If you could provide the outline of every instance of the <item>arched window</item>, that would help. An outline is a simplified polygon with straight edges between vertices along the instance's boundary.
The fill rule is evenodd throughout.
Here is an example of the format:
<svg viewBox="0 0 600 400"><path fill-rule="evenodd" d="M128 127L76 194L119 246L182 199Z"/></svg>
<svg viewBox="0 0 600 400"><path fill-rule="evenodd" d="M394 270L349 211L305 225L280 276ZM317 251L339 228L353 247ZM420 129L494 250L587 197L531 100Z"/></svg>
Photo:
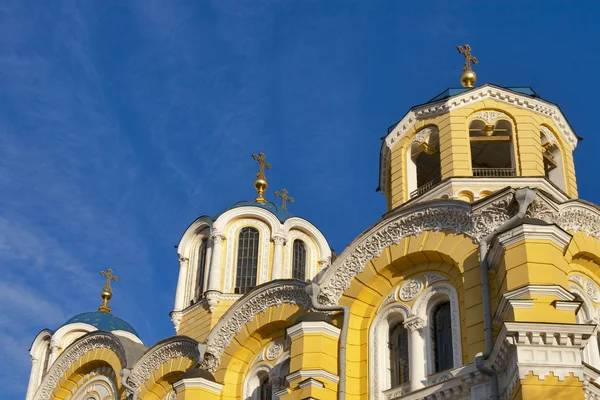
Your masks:
<svg viewBox="0 0 600 400"><path fill-rule="evenodd" d="M431 323L431 333L433 349L434 365L434 371L435 373L454 367L453 356L451 315L450 301L437 304L432 311L430 319Z"/></svg>
<svg viewBox="0 0 600 400"><path fill-rule="evenodd" d="M425 128L418 132L409 145L407 157L407 175L408 191L411 198L418 196L428 191L439 183L441 179L441 172L439 148L439 135L437 127L432 126Z"/></svg>
<svg viewBox="0 0 600 400"><path fill-rule="evenodd" d="M264 374L260 381L259 392L259 394L258 399L263 400L272 400L272 390L270 381L268 375Z"/></svg>
<svg viewBox="0 0 600 400"><path fill-rule="evenodd" d="M408 333L402 322L397 322L389 328L389 340L388 344L390 357L390 377L391 387L397 387L409 382L409 364L408 341Z"/></svg>
<svg viewBox="0 0 600 400"><path fill-rule="evenodd" d="M545 176L548 179L562 190L565 191L566 189L564 174L562 155L557 143L556 138L550 130L542 125L540 133L540 138L543 151L543 157Z"/></svg>
<svg viewBox="0 0 600 400"><path fill-rule="evenodd" d="M197 282L196 299L198 299L202 295L204 288L204 284L206 264L208 241L205 237L201 242L200 246L200 250L198 260Z"/></svg>
<svg viewBox="0 0 600 400"><path fill-rule="evenodd" d="M469 126L469 131L472 167L474 177L497 177L516 176L512 145L512 125L508 120L500 119L484 121L485 120L476 119L471 122Z"/></svg>
<svg viewBox="0 0 600 400"><path fill-rule="evenodd" d="M243 227L239 234L237 256L236 285L234 292L236 293L243 294L256 285L258 261L259 241L259 233L257 229L250 227Z"/></svg>
<svg viewBox="0 0 600 400"><path fill-rule="evenodd" d="M293 255L292 274L292 278L298 279L304 282L306 273L306 265L307 253L306 244L301 240L296 239L293 243Z"/></svg>

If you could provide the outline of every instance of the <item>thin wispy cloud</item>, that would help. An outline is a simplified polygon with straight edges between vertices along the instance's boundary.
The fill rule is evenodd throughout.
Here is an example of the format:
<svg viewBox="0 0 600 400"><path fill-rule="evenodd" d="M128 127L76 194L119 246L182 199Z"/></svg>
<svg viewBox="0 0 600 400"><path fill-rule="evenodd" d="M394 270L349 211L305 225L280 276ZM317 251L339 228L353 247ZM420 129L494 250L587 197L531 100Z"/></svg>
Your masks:
<svg viewBox="0 0 600 400"><path fill-rule="evenodd" d="M498 28L490 24L467 23L490 18L483 6L464 8L443 2L406 5L402 2L216 0L203 2L181 1L82 2L66 1L44 3L14 0L0 6L0 277L0 310L0 379L9 400L23 398L29 372L28 346L42 328L54 329L76 313L97 309L102 280L97 271L111 267L121 279L113 285L115 296L111 303L114 314L133 324L148 345L174 333L167 313L172 309L178 270L175 245L190 222L202 214L215 215L238 200L252 200L256 165L249 155L263 150L271 164L268 199L276 200L271 192L286 187L296 200L289 210L317 224L338 252L385 211L384 198L376 192L380 136L413 105L424 102L449 86L457 86L462 62L453 46L470 41L481 63L476 67L480 80L510 85L528 84L561 104L575 127L592 127L593 101L584 98L600 89L592 67L600 61L598 43L578 40L598 30L592 13L546 1L544 14L535 6L519 4L520 16L509 6L494 6L494 17L502 22L502 50L498 45ZM578 131L587 141L576 152L579 183L588 201L599 196L593 184L597 137ZM587 77L585 88L574 92L572 83L543 77L564 75L565 61L540 65L540 54L568 47L571 57L585 57L585 61L569 65L571 75ZM510 54L519 54L520 64L535 66L516 70ZM528 13L535 13L537 20L524 24ZM580 22L566 29L574 18Z"/></svg>

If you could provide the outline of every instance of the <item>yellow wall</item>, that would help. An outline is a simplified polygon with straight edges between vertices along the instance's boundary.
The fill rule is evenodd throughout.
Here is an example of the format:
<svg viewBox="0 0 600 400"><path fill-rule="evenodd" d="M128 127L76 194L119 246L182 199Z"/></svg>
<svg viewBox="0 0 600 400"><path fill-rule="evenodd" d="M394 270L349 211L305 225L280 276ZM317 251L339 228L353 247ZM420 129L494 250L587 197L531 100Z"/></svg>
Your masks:
<svg viewBox="0 0 600 400"><path fill-rule="evenodd" d="M409 200L408 185L406 173L407 153L410 140L425 126L434 125L438 127L439 131L440 162L442 179L453 177L465 177L472 176L470 145L468 126L474 114L486 110L495 110L500 111L509 116L513 125L513 149L516 166L517 176L530 177L544 177L542 150L540 138L540 127L544 125L553 131L558 141L562 154L565 174L566 194L572 198L577 198L577 188L573 158L570 148L564 144L552 119L534 112L490 99L472 102L467 106L451 111L445 114L417 121L401 138L394 143L390 158L390 183L388 193L384 193L388 199L388 209L392 209Z"/></svg>

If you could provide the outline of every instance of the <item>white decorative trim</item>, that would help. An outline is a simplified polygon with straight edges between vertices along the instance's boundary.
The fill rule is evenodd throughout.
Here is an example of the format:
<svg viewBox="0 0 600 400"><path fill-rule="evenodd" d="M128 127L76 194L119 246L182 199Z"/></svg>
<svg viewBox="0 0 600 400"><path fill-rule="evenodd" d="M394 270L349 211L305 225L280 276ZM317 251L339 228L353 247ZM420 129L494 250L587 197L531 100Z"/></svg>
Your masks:
<svg viewBox="0 0 600 400"><path fill-rule="evenodd" d="M585 322L585 320L592 320L593 323L597 323L598 320L596 316L595 308L591 300L582 288L574 284L570 284L569 287L570 292L579 296L579 297L583 302L582 306L583 312L585 316L584 320L577 322L580 323Z"/></svg>
<svg viewBox="0 0 600 400"><path fill-rule="evenodd" d="M298 323L287 328L287 335L292 339L302 335L309 334L322 334L338 339L341 331L341 330L331 324L324 321L307 321Z"/></svg>
<svg viewBox="0 0 600 400"><path fill-rule="evenodd" d="M580 286L583 287L583 276L580 274L574 274L569 277L568 280L576 283Z"/></svg>
<svg viewBox="0 0 600 400"><path fill-rule="evenodd" d="M591 279L588 278L584 280L584 287L585 291L589 297L593 302L597 303L599 302L599 298L598 287Z"/></svg>
<svg viewBox="0 0 600 400"><path fill-rule="evenodd" d="M548 143L557 144L558 142L553 132L547 127L543 125L541 125L540 128L541 133L546 137Z"/></svg>
<svg viewBox="0 0 600 400"><path fill-rule="evenodd" d="M494 324L501 324L504 320L505 315L510 311L510 308L531 308L534 296L549 296L554 297L561 301L571 301L575 300L575 296L561 286L557 285L526 285L526 286L503 293L495 314L493 320Z"/></svg>
<svg viewBox="0 0 600 400"><path fill-rule="evenodd" d="M396 301L397 301L397 293L399 289L398 287L394 287L390 292L382 301L378 308L378 313L387 305Z"/></svg>
<svg viewBox="0 0 600 400"><path fill-rule="evenodd" d="M320 388L324 388L325 386L323 383L311 377L307 379L301 382L300 382L298 386L302 389L309 388L309 387Z"/></svg>
<svg viewBox="0 0 600 400"><path fill-rule="evenodd" d="M264 311L273 306L278 306L285 303L296 304L307 308L311 302L304 289L305 283L291 281L284 284L279 282L263 285L246 294L244 298L234 303L220 319L205 340L207 347L201 367L211 372L216 371L223 353L235 335L241 331L244 325L254 319L257 314Z"/></svg>
<svg viewBox="0 0 600 400"><path fill-rule="evenodd" d="M439 274L431 273L425 273L424 275L426 282L426 287L430 286L434 283L440 281L448 280L449 279Z"/></svg>
<svg viewBox="0 0 600 400"><path fill-rule="evenodd" d="M128 331L120 330L114 330L110 332L120 337L123 337L139 344L143 344L143 343L140 338L139 338L134 334Z"/></svg>
<svg viewBox="0 0 600 400"><path fill-rule="evenodd" d="M432 134L437 135L439 135L439 130L437 126L433 125L430 125L423 128L416 133L414 137L410 140L409 144L416 143L428 143L429 145L430 139Z"/></svg>
<svg viewBox="0 0 600 400"><path fill-rule="evenodd" d="M279 357L282 353L284 348L283 343L281 340L275 340L269 344L265 351L265 355L266 359L270 361L274 360Z"/></svg>
<svg viewBox="0 0 600 400"><path fill-rule="evenodd" d="M578 310L582 303L581 301L563 301L557 300L553 302L554 304L555 309L561 311L574 311L574 312Z"/></svg>
<svg viewBox="0 0 600 400"><path fill-rule="evenodd" d="M456 289L451 285L447 283L438 283L426 289L416 300L412 308L412 313L416 316L418 316L429 323L429 315L431 308L438 302L432 302L433 298L441 295L450 301L453 351L453 363L455 368L462 366L462 347L460 321L460 305ZM433 371L432 356L432 343L430 343L430 335L426 335L427 348L429 371Z"/></svg>
<svg viewBox="0 0 600 400"><path fill-rule="evenodd" d="M174 383L173 386L175 393L179 393L184 390L191 388L198 388L205 389L214 393L219 394L222 392L223 386L224 385L199 377L192 378L182 379Z"/></svg>
<svg viewBox="0 0 600 400"><path fill-rule="evenodd" d="M529 187L533 189L540 189L546 192L558 201L563 203L571 198L555 186L545 177L507 177L503 178L499 177L451 177L447 178L430 190L411 201L416 203L420 203L437 199L441 199L443 195L448 195L448 199L455 199L460 191L469 190L477 193L476 200L481 200L480 194L482 190L487 190L493 193L509 187L517 188L522 187Z"/></svg>
<svg viewBox="0 0 600 400"><path fill-rule="evenodd" d="M35 400L50 400L53 391L65 372L82 356L98 348L103 348L108 349L115 353L122 367L126 365L126 358L125 351L118 339L110 333L100 331L96 331L88 334L76 341L63 351L47 373L33 398Z"/></svg>
<svg viewBox="0 0 600 400"><path fill-rule="evenodd" d="M287 382L290 383L298 379L310 378L325 379L331 381L329 382L338 383L339 381L339 376L327 371L321 369L311 370L300 370L290 374L286 378Z"/></svg>
<svg viewBox="0 0 600 400"><path fill-rule="evenodd" d="M477 113L472 116L471 115L471 119L477 119L482 120L488 124L491 124L500 119L507 120L512 122L512 118L509 117L505 114L501 112L494 110L485 110Z"/></svg>
<svg viewBox="0 0 600 400"><path fill-rule="evenodd" d="M133 388L138 388L147 381L152 373L160 368L162 364L174 359L181 357L187 358L193 362L197 362L200 355L197 342L193 339L183 336L176 336L158 343L147 351L134 365L127 379L128 385Z"/></svg>
<svg viewBox="0 0 600 400"><path fill-rule="evenodd" d="M258 263L257 280L256 284L259 285L268 281L269 263L269 252L271 232L267 224L257 219L246 218L235 221L229 228L226 235L227 240L226 261L223 290L224 293L234 293L234 284L237 273L237 262L236 251L238 244L239 231L245 227L253 227L259 231L259 246Z"/></svg>
<svg viewBox="0 0 600 400"><path fill-rule="evenodd" d="M544 380L550 373L562 380L571 374L584 381L581 351L585 346L587 340L596 328L592 325L518 322L505 322L497 341L492 355L502 352L502 347L511 346L516 347L512 362L517 364L519 378L524 379L530 372L538 376L539 380Z"/></svg>
<svg viewBox="0 0 600 400"><path fill-rule="evenodd" d="M487 256L490 273L495 273L502 259L505 248L517 243L527 240L548 240L555 244L564 250L569 243L572 237L571 235L555 225L543 225L521 224L503 233L496 235Z"/></svg>
<svg viewBox="0 0 600 400"><path fill-rule="evenodd" d="M411 278L406 280L400 288L399 293L399 298L403 301L409 301L416 297L419 294L423 287L423 282L419 279Z"/></svg>
<svg viewBox="0 0 600 400"><path fill-rule="evenodd" d="M336 304L341 295L350 285L353 278L361 272L369 261L378 257L385 248L393 244L397 244L407 236L416 236L425 231L438 231L447 230L458 234L462 233L478 241L496 229L509 218L507 209L513 198L513 191L510 192L486 199L474 208L469 204L463 203L449 203L445 201L433 202L426 205L420 204L404 209L400 212L392 214L362 235L346 249L324 275L321 286L322 301L332 304Z"/></svg>
<svg viewBox="0 0 600 400"><path fill-rule="evenodd" d="M102 366L104 367L97 368L84 376L76 382L76 386L71 389L70 400L111 400L115 399L118 392L115 384L116 378L115 372L109 366Z"/></svg>
<svg viewBox="0 0 600 400"><path fill-rule="evenodd" d="M413 315L407 305L397 303L382 307L374 318L369 329L369 392L369 398L372 400L377 400L381 399L382 386L386 388L389 386L389 379L386 373L388 360L387 354L389 350L386 345L390 322L397 320L407 321ZM396 287L392 293L395 293Z"/></svg>

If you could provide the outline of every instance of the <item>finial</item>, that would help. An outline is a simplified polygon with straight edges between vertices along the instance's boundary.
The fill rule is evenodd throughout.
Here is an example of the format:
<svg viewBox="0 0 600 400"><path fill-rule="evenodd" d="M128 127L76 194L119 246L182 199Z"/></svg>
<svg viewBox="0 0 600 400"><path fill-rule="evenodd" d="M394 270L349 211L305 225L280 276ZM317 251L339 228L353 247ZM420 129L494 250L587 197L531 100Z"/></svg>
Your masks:
<svg viewBox="0 0 600 400"><path fill-rule="evenodd" d="M110 281L118 281L118 279L113 273L112 269L108 268L107 271L101 271L100 274L106 278L106 282L102 290L101 295L103 302L98 308L98 311L103 312L110 313L111 311L108 301L112 298L112 289L110 285Z"/></svg>
<svg viewBox="0 0 600 400"><path fill-rule="evenodd" d="M253 159L259 163L259 170L256 176L256 179L254 183L254 186L258 194L254 201L260 203L266 203L267 201L264 196L264 193L268 187L268 183L266 178L264 169L271 169L271 165L265 161L265 153L261 153L252 155Z"/></svg>
<svg viewBox="0 0 600 400"><path fill-rule="evenodd" d="M465 57L465 64L463 68L463 73L461 76L461 83L463 87L472 88L476 81L476 75L474 71L472 71L471 62L474 64L478 64L478 60L473 56L471 54L471 48L469 44L465 44L464 46L457 46L457 51Z"/></svg>
<svg viewBox="0 0 600 400"><path fill-rule="evenodd" d="M286 202L289 201L290 203L294 203L295 201L293 198L288 196L288 192L286 188L282 189L281 193L277 191L275 193L276 196L281 198L282 200L282 209L287 211L287 207Z"/></svg>

